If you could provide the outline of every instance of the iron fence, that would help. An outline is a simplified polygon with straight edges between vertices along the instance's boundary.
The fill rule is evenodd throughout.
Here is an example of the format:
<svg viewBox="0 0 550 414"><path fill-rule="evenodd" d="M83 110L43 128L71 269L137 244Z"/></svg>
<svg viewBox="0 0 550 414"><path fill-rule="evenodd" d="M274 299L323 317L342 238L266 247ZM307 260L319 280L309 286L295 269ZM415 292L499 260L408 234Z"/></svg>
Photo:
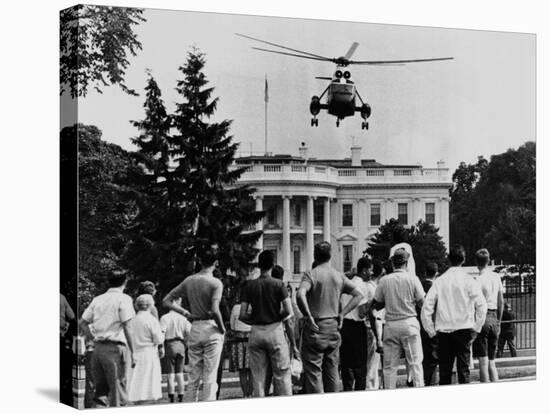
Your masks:
<svg viewBox="0 0 550 414"><path fill-rule="evenodd" d="M517 349L534 349L536 346L536 279L534 275L527 276L505 277L502 278L504 289L504 301L510 305L513 317L511 321L503 321L503 329L507 323L513 325L515 336L515 344Z"/></svg>

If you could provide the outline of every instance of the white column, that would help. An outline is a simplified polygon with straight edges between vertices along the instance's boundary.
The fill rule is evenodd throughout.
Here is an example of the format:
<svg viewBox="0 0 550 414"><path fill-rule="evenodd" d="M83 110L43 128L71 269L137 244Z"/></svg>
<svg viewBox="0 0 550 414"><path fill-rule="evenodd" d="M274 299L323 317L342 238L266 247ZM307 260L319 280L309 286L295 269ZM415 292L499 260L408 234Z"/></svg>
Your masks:
<svg viewBox="0 0 550 414"><path fill-rule="evenodd" d="M323 229L323 237L324 241L331 242L331 235L330 222L331 218L330 215L331 209L330 204L331 200L328 196L324 201L324 213L323 222L324 220Z"/></svg>
<svg viewBox="0 0 550 414"><path fill-rule="evenodd" d="M290 196L283 195L283 217L282 252L282 262L284 270L286 275L291 275L290 256L291 258L290 243Z"/></svg>
<svg viewBox="0 0 550 414"><path fill-rule="evenodd" d="M310 196L307 199L306 237L306 268L308 268L313 261L314 241L314 197Z"/></svg>
<svg viewBox="0 0 550 414"><path fill-rule="evenodd" d="M255 210L258 211L263 211L263 196L256 195L255 198L256 206ZM259 238L256 243L256 248L260 250L260 251L263 250L263 233ZM256 223L255 227L256 231L262 231L263 229L263 218Z"/></svg>

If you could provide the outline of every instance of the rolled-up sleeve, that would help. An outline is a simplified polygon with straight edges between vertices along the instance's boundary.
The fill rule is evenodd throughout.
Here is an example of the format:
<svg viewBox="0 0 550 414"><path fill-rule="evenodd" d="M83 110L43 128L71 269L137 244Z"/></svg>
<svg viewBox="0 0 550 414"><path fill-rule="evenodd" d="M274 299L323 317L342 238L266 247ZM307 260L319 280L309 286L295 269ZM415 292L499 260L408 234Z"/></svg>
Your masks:
<svg viewBox="0 0 550 414"><path fill-rule="evenodd" d="M135 315L135 311L132 303L132 299L128 296L129 297L124 297L120 304L119 311L119 320L123 323L128 321L132 319Z"/></svg>
<svg viewBox="0 0 550 414"><path fill-rule="evenodd" d="M88 323L92 323L93 321L93 314L94 302L92 299L92 301L88 307L85 310L82 315L82 320L83 320Z"/></svg>
<svg viewBox="0 0 550 414"><path fill-rule="evenodd" d="M429 290L425 297L421 312L421 320L423 328L430 337L435 337L436 333L434 318L435 307L437 303L437 293L438 289L435 283Z"/></svg>
<svg viewBox="0 0 550 414"><path fill-rule="evenodd" d="M305 291L309 291L313 286L313 280L310 272L308 271L307 271L303 274L299 288L300 289L304 289Z"/></svg>

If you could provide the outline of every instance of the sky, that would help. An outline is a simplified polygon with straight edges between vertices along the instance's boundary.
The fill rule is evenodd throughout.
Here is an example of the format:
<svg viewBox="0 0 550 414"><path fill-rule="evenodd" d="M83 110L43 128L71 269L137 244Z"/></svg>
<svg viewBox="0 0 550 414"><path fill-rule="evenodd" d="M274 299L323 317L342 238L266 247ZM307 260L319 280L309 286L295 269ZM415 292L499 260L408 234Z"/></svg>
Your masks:
<svg viewBox="0 0 550 414"><path fill-rule="evenodd" d="M231 135L239 142L241 155L264 152L264 83L267 76L269 87L268 120L268 152L297 155L300 142L308 144L310 156L320 158L349 158L352 141L362 147L363 158L375 159L384 164L421 164L429 169L442 159L453 172L461 161L474 163L479 155L489 157L535 139L536 89L535 35L527 34L281 18L147 9L143 16L148 20L135 29L144 49L131 59L125 83L140 93L139 97L129 96L116 86L104 88L103 94L92 91L78 102L78 122L96 125L103 131L103 139L133 150L130 139L139 134L129 121L144 118L143 102L148 68L152 72L162 91L165 103L170 111L180 99L175 90L176 82L184 76L178 71L191 47L196 46L206 54L205 72L220 101L213 120L232 119ZM310 126L309 104L312 96L321 94L327 84L314 76L332 76L335 64L254 51L250 48L261 44L236 36L236 32L317 54L332 57L343 56L354 41L360 43L352 59L359 60L395 60L453 56L455 60L429 63L413 63L402 66L349 66L360 95L372 108L368 131L362 130L360 114L343 120L337 129L335 119L322 110L317 129ZM62 125L72 123L62 118Z"/></svg>

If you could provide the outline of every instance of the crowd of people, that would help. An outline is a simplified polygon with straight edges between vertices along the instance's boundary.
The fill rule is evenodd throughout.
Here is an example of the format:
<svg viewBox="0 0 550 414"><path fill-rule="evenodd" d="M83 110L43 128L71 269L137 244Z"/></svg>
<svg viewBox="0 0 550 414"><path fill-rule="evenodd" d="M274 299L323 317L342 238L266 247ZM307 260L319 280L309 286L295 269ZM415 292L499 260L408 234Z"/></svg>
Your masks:
<svg viewBox="0 0 550 414"><path fill-rule="evenodd" d="M142 283L135 301L124 292L127 281L125 272L113 272L108 279L110 287L105 293L94 298L81 316L79 328L93 343L90 364L96 405L118 406L131 402L137 404L162 399L161 372L166 373L169 402L212 400L219 398L223 359L229 357L229 371L238 372L243 397L396 388L401 360L405 361L407 385L417 387L435 384L438 371L440 385L450 384L455 371L459 383L469 383L472 356L479 359L480 382L498 381L495 356L508 344L512 355L515 353L512 310L504 301L502 284L499 275L487 269L491 259L486 248L478 250L475 256L478 272L474 277L461 268L466 258L462 246L452 246L448 252L449 269L439 276L437 264L429 263L423 279L417 276L411 246L405 243L392 246L388 262L363 256L351 274L345 275L331 265L331 245L326 241L314 246L314 264L303 275L295 294L283 281L284 270L276 264L270 251L262 251L258 257L259 276L236 286L231 314L225 318L220 305L224 297L224 284L216 275L217 258L214 249L200 254L201 270L185 279L162 299L161 318L155 304L155 285L150 282ZM186 366L188 376L187 387L184 380Z"/></svg>

